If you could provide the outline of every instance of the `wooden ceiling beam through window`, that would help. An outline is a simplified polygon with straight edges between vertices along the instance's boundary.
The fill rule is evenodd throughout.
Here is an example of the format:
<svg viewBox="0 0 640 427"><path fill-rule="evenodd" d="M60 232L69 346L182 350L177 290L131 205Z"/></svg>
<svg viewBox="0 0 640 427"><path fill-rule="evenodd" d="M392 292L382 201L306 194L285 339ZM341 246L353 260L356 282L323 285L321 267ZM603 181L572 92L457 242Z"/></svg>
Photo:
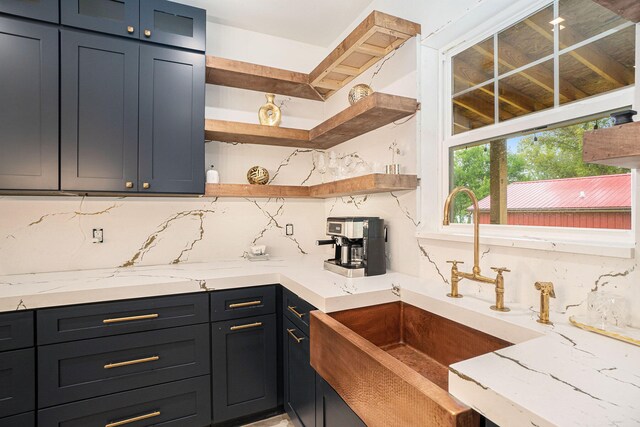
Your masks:
<svg viewBox="0 0 640 427"><path fill-rule="evenodd" d="M499 86L500 90L499 97L500 101L508 104L526 113L534 112L545 107L541 104L530 97L525 95L520 91L506 83L500 82ZM469 86L474 86L480 82L488 80L485 75L459 58L453 59L454 67L454 78ZM491 96L495 96L493 89L490 85L486 85L477 89Z"/></svg>
<svg viewBox="0 0 640 427"><path fill-rule="evenodd" d="M634 72L630 70L614 59L600 48L592 43L567 53L571 56L604 79L616 86L625 86L634 83ZM524 21L526 25L547 39L553 41L554 37L551 27L547 21L535 15ZM562 29L560 49L572 46L586 38L584 37L571 28L567 27Z"/></svg>
<svg viewBox="0 0 640 427"><path fill-rule="evenodd" d="M640 2L637 0L592 0L596 3L610 10L626 19L636 23L640 22Z"/></svg>
<svg viewBox="0 0 640 427"><path fill-rule="evenodd" d="M535 62L519 50L508 43L500 40L498 59L500 64L512 70L520 68L533 62ZM535 66L522 71L518 74L550 93L554 93L554 81L553 72L537 66ZM589 96L584 92L565 79L560 78L560 98L564 101L572 101ZM493 52L486 50L481 45L476 45L472 48L487 57L493 58Z"/></svg>

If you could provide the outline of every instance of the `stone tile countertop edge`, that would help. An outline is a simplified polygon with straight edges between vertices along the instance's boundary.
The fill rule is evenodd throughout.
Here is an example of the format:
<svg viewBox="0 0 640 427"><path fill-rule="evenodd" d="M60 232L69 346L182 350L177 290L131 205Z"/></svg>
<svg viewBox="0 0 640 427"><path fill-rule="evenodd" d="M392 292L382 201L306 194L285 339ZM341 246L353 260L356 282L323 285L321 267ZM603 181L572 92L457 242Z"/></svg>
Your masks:
<svg viewBox="0 0 640 427"><path fill-rule="evenodd" d="M0 276L0 312L124 299L226 289L280 283L324 312L330 312L402 300L410 304L498 337L515 344L504 349L451 365L449 375L449 392L501 426L574 426L640 425L640 348L581 330L570 325L565 315L552 312L553 327L535 323L537 313L528 308L511 303L510 313L497 313L489 310L490 301L469 297L453 300L444 296L448 290L443 284L393 272L380 276L350 279L322 270L322 257L308 255L255 262L238 259L200 263Z"/></svg>

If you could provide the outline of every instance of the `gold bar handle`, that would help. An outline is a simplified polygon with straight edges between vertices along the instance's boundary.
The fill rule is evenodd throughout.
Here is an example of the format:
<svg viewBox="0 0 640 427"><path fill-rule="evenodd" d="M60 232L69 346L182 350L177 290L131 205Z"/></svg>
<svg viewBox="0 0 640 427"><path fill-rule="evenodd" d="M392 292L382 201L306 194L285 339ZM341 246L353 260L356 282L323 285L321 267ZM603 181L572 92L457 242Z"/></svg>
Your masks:
<svg viewBox="0 0 640 427"><path fill-rule="evenodd" d="M239 308L254 306L263 304L261 300L254 300L256 301L252 301L239 303L228 304L230 305L228 307L232 309Z"/></svg>
<svg viewBox="0 0 640 427"><path fill-rule="evenodd" d="M150 362L159 360L161 358L158 356L154 356L145 358L113 363L111 363L104 365L104 369L109 369L138 364Z"/></svg>
<svg viewBox="0 0 640 427"><path fill-rule="evenodd" d="M161 415L161 411L155 411L155 412L127 419L111 423L105 425L105 427L116 427L143 420L159 416Z"/></svg>
<svg viewBox="0 0 640 427"><path fill-rule="evenodd" d="M299 318L302 318L304 315L304 313L300 313L295 309L298 307L294 306L288 306L288 309Z"/></svg>
<svg viewBox="0 0 640 427"><path fill-rule="evenodd" d="M262 325L262 322L257 322L249 324L235 326L231 326L230 329L232 331L246 329L263 326Z"/></svg>
<svg viewBox="0 0 640 427"><path fill-rule="evenodd" d="M304 337L300 338L295 335L294 333L295 329L287 329L288 334L298 343L300 343L306 338Z"/></svg>
<svg viewBox="0 0 640 427"><path fill-rule="evenodd" d="M116 318L104 319L102 324L107 324L124 322L133 321L143 320L157 318L159 317L159 314L152 314L142 315Z"/></svg>

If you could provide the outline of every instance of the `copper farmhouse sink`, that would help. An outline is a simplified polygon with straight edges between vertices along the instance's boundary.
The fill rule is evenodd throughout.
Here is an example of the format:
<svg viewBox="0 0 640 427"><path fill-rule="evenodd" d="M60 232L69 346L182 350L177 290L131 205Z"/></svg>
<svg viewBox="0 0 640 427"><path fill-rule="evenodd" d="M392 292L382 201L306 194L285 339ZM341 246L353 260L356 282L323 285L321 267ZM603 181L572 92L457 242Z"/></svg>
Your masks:
<svg viewBox="0 0 640 427"><path fill-rule="evenodd" d="M448 365L509 346L508 342L402 302L397 302L327 314L317 311L311 312L311 366L326 379L368 426L479 426L481 416L448 393Z"/></svg>

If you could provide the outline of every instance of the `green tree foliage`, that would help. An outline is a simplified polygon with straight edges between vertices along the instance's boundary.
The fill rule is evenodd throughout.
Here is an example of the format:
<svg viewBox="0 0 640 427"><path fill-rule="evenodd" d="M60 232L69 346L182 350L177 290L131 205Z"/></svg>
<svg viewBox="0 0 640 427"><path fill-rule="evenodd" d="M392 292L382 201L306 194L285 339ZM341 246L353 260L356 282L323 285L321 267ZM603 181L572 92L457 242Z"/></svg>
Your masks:
<svg viewBox="0 0 640 427"><path fill-rule="evenodd" d="M601 165L584 163L582 159L582 137L584 132L593 129L595 121L559 128L523 137L516 143L512 142L509 146L508 159L508 183L517 182L626 173L627 169ZM489 143L477 146L458 149L453 152L453 186L466 186L474 191L479 200L490 194L490 162ZM466 209L471 205L471 200L464 194L457 196L454 206L454 222L471 222L471 217ZM607 118L596 121L601 129L612 125L611 120Z"/></svg>

